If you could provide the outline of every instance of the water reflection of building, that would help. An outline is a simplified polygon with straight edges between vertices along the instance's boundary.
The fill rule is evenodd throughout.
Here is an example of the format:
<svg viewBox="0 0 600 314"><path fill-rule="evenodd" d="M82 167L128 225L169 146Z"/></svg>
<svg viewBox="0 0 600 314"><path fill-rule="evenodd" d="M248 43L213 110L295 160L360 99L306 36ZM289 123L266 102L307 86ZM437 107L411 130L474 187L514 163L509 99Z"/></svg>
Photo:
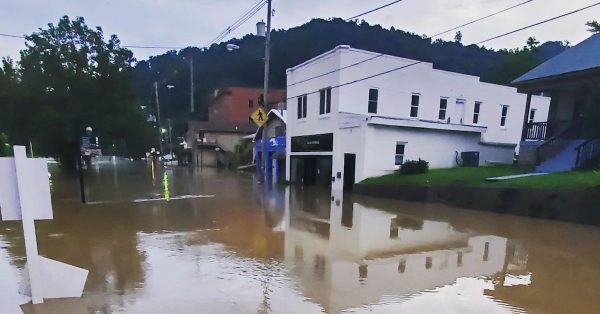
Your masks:
<svg viewBox="0 0 600 314"><path fill-rule="evenodd" d="M330 199L312 197L308 199L291 195L291 208L300 208L290 212L290 227L285 236L285 263L299 282L300 288L305 295L319 303L329 312L336 312L379 302L383 296L393 295L401 298L409 298L423 291L453 284L459 278L491 277L504 269L508 239L502 237L474 235L456 230L449 223L422 219L412 216L390 213L368 208L336 195Z"/></svg>

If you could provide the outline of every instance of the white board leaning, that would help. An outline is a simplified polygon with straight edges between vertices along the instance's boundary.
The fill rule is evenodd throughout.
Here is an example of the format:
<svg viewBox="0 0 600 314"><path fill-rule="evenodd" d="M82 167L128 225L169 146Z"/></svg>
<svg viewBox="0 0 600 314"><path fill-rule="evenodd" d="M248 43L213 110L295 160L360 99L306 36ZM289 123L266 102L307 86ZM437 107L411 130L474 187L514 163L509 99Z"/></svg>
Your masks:
<svg viewBox="0 0 600 314"><path fill-rule="evenodd" d="M43 303L43 298L58 298L81 297L88 272L87 270L39 256L38 251L34 220L44 220L53 219L53 215L46 159L27 158L25 147L21 146L14 146L15 158L0 157L0 217L5 221L22 220L27 260L27 266L25 267L21 292L31 297L33 304Z"/></svg>

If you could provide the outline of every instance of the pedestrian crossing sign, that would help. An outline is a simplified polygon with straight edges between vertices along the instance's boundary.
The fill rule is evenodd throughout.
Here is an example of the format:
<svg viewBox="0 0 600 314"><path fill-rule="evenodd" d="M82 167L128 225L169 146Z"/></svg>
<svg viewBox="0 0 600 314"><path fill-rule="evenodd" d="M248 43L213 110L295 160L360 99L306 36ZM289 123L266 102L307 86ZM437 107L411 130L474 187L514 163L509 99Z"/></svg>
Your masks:
<svg viewBox="0 0 600 314"><path fill-rule="evenodd" d="M262 108L258 108L258 109L254 111L250 117L255 124L260 127L264 125L268 119L266 111Z"/></svg>

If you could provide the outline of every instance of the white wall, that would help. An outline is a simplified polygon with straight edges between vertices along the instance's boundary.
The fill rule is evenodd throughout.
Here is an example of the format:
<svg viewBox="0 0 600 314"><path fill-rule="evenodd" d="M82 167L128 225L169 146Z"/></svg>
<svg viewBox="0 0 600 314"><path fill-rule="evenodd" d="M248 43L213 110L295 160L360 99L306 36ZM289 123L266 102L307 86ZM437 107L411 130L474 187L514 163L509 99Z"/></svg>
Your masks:
<svg viewBox="0 0 600 314"><path fill-rule="evenodd" d="M307 118L297 120L297 99L288 100L287 160L290 161L291 137L312 134L334 133L333 174L343 171L343 153L357 153L357 182L369 176L384 174L394 170L394 153L396 140L408 142L405 160L422 158L430 162L432 168L451 167L455 165L455 151L481 151L481 161L511 162L515 148L480 145L479 141L519 145L525 113L526 95L517 93L515 88L479 82L477 77L433 69L433 64L423 62L400 70L332 90L331 114L319 115L319 92L308 95ZM392 56L382 56L356 66L351 65L379 55L375 53L339 46L333 50L287 71L288 97L292 97L318 91L320 89L353 81L388 70L410 65L416 61ZM378 111L373 115L398 119L410 119L411 98L413 93L420 93L419 120L439 122L439 106L441 97L448 98L447 118L451 120L451 128L460 123L460 115L464 125L473 125L486 128L482 134L461 132L433 131L416 128L400 128L367 127L364 121L351 128L346 127L344 113L373 116L367 112L369 88L379 89ZM537 109L535 122L547 120L550 98L533 96L531 108ZM478 124L473 124L473 113L475 102L482 102ZM502 105L509 105L506 126L500 126ZM303 80L348 66L352 66L310 81L295 84ZM458 112L457 99L465 100L464 115ZM342 181L337 179L332 188L337 189L342 188ZM289 164L286 168L286 179L290 179Z"/></svg>
<svg viewBox="0 0 600 314"><path fill-rule="evenodd" d="M418 119L439 121L439 106L441 98L448 98L448 105L446 117L451 119L451 123L460 123L460 115L456 104L458 99L464 100L465 104L463 124L484 126L488 128L483 139L490 142L519 144L520 140L527 95L518 93L515 88L480 82L478 77L437 70L429 63L419 63L419 64L341 88L340 111L367 114L369 88L379 89L379 99L377 115L398 118L410 118L411 97L413 93L421 94ZM383 56L350 68L340 71L340 82L347 82L411 64L416 61L390 56ZM351 49L339 49L343 67L378 55L375 53ZM551 98L532 96L532 107L538 110L536 114L536 121L546 121ZM500 127L501 105L509 105L506 127ZM482 102L478 124L473 124L473 117L475 102Z"/></svg>
<svg viewBox="0 0 600 314"><path fill-rule="evenodd" d="M456 166L456 152L475 151L480 151L480 164L484 165L487 161L511 163L513 158L514 147L503 147L480 145L480 137L479 133L463 132L456 132L420 129L387 127L370 125L367 130L366 137L364 172L357 176L356 183L369 177L385 175L390 173L399 167L394 166L396 142L406 142L404 160L416 160L420 158L429 162L431 168L447 168Z"/></svg>

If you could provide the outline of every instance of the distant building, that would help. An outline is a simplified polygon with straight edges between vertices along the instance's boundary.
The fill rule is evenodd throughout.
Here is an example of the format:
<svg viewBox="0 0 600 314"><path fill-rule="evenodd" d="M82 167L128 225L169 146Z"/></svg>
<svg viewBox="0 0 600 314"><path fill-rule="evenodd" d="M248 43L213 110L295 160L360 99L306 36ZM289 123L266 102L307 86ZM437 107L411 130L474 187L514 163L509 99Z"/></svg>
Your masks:
<svg viewBox="0 0 600 314"><path fill-rule="evenodd" d="M227 153L234 153L243 138L256 132L257 127L249 118L252 113L259 108L262 101L262 88L229 87L221 90L216 90L213 97L208 106L208 121L200 121L192 120L188 121L188 129L186 135L186 141L188 145L188 150L192 163L198 166L214 167L228 164ZM285 90L273 90L269 92L268 103L269 108L275 107L280 102L285 99Z"/></svg>
<svg viewBox="0 0 600 314"><path fill-rule="evenodd" d="M600 34L596 34L584 41L549 60L513 81L513 85L517 86L520 91L532 95L543 93L552 98L548 121L541 122L526 120L522 137L522 153L519 160L520 164L537 165L537 171L549 172L573 170L585 166L590 162L597 161L600 157L600 141L597 137L597 133L590 132L585 118L586 110L600 105ZM527 97L526 107L534 108L534 104Z"/></svg>
<svg viewBox="0 0 600 314"><path fill-rule="evenodd" d="M353 184L369 177L390 174L408 160L424 159L429 162L431 168L446 168L462 164L461 153L468 153L475 158L473 164L512 163L521 138L526 95L517 93L515 88L481 82L478 77L434 69L432 64L352 48L348 46L339 46L332 50L287 70L288 96L295 99L288 101L287 142L287 180L308 184L331 184L334 189L351 188ZM533 95L530 108L536 111L534 121L546 121L550 99ZM387 74L364 79L363 78L394 69Z"/></svg>
<svg viewBox="0 0 600 314"><path fill-rule="evenodd" d="M286 132L287 111L283 109L272 109L268 114L267 122L261 127L257 131L253 139L254 145L254 158L257 170L260 170L259 163L262 159L263 153L262 137L263 131L267 133L267 140L265 145L266 151L265 165L266 169L265 174L266 179L276 182L285 179Z"/></svg>

